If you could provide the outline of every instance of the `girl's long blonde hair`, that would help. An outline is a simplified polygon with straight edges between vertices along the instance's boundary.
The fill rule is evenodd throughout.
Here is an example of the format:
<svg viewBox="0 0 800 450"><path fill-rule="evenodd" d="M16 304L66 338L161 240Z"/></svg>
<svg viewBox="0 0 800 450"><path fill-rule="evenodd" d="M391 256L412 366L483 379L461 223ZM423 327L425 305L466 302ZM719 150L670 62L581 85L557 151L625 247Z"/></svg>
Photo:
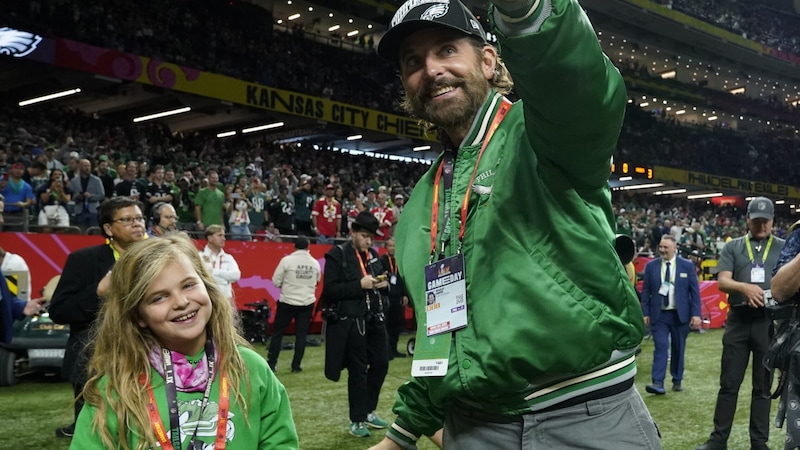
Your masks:
<svg viewBox="0 0 800 450"><path fill-rule="evenodd" d="M238 324L234 322L230 302L221 292L203 263L193 242L185 233L173 233L161 237L143 240L132 245L120 258L113 267L110 290L102 305L94 330L94 352L89 365L89 378L82 395L87 403L97 408L92 430L99 435L105 447L131 450L130 438L134 436L138 439L136 450L144 450L157 447L147 407L148 399L146 385L150 383L151 365L147 357L152 348L161 346L149 329L138 326L138 309L151 283L169 263L186 257L205 285L213 308L206 329L212 334L219 356L217 373L227 373L235 402L247 410L246 396L241 393L240 384L249 385L246 371L237 347L249 345L239 334ZM117 419L117 435L113 436L108 427L108 417L112 413ZM142 384L140 378L146 376L146 383Z"/></svg>

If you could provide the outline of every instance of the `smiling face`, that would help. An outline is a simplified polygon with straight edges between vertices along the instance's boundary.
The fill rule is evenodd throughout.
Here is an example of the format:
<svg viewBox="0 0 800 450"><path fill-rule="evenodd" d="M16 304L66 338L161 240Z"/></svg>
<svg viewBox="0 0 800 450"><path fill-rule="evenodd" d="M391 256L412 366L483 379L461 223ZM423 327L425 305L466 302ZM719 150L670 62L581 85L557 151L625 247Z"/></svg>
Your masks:
<svg viewBox="0 0 800 450"><path fill-rule="evenodd" d="M168 263L150 285L137 308L138 318L137 322L140 327L149 329L163 347L188 355L197 354L206 342L206 328L211 316L212 304L205 286L190 262L185 256L180 256Z"/></svg>
<svg viewBox="0 0 800 450"><path fill-rule="evenodd" d="M662 237L658 247L659 255L665 260L671 260L675 256L677 248L675 240L667 237Z"/></svg>
<svg viewBox="0 0 800 450"><path fill-rule="evenodd" d="M488 80L492 78L498 55L492 46L486 45L477 50L470 38L459 32L434 28L427 28L414 33L405 39L400 47L399 58L401 79L406 95L404 107L413 115L446 129L470 125L474 116L486 98L490 87Z"/></svg>

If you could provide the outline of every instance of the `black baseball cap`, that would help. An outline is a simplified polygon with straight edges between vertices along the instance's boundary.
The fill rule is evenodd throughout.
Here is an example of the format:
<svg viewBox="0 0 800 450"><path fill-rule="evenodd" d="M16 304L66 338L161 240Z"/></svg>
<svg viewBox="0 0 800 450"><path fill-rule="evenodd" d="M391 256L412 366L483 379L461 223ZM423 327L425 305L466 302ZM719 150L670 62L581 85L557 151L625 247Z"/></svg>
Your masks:
<svg viewBox="0 0 800 450"><path fill-rule="evenodd" d="M402 40L411 34L422 29L435 26L461 31L466 35L475 37L486 43L486 34L479 22L466 6L458 0L408 0L397 10L390 23L389 29L380 40L378 46L378 54L385 59L396 61L398 56L399 47Z"/></svg>

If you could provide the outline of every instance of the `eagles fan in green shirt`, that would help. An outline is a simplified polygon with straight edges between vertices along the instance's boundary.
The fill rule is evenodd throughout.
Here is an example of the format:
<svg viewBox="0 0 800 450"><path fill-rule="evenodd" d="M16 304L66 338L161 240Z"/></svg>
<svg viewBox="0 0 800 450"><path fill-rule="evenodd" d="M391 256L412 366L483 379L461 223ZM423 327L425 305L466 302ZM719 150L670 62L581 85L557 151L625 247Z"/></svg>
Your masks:
<svg viewBox="0 0 800 450"><path fill-rule="evenodd" d="M413 449L419 436L436 434L442 427L444 449L661 449L658 432L634 384L636 350L643 336L643 318L637 296L614 249L615 225L607 179L627 100L622 77L600 48L595 33L577 0L496 0L488 12L500 50L488 44L479 22L459 0L409 0L399 8L378 47L379 55L398 63L405 95L404 106L413 116L436 126L444 151L415 187L396 229L397 259L415 305L418 326L411 380L399 388L394 411L398 417L376 449ZM513 104L503 96L513 88L522 100ZM434 293L434 303L425 305L429 293Z"/></svg>
<svg viewBox="0 0 800 450"><path fill-rule="evenodd" d="M219 184L219 174L215 171L211 169L208 173L208 178L209 182L208 187L201 188L194 199L196 224L198 230L203 230L210 225L224 225L223 207L225 200L225 196Z"/></svg>

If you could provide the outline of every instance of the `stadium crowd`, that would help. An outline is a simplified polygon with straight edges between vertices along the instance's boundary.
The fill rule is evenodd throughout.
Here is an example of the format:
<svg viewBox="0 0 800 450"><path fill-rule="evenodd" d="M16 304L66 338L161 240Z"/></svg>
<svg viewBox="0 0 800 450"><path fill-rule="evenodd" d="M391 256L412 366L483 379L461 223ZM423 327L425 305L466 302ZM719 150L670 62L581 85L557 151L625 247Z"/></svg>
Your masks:
<svg viewBox="0 0 800 450"><path fill-rule="evenodd" d="M323 196L329 183L345 217L362 208L375 209L379 200L397 208L398 195L406 199L426 165L338 153L324 146L317 151L304 144L275 144L261 140L237 138L219 139L210 134L179 135L158 124L131 125L72 111L33 107L0 110L0 172L8 172L15 162L24 165L24 177L36 195L30 209L30 223L43 223L39 213L55 202L69 214L74 202L67 183L78 171L80 159L88 159L93 172L103 180L106 198L120 193L116 186L132 187L146 205L149 185L167 183L182 229L195 228L194 195L207 185L210 171L216 171L225 199L224 210L232 212L236 186L249 201L251 231L269 235L294 234L297 219L305 225L314 202ZM210 2L207 9L198 9L189 1L127 3L116 0L106 2L38 0L33 2L11 1L1 11L15 22L43 33L174 62L259 83L387 111L397 111L397 79L392 68L370 51L354 52L302 39L303 34L316 33L313 23L287 32L270 30L271 18L265 10L244 3ZM650 166L656 165L695 170L717 175L789 185L797 181L800 169L788 164L798 149L798 138L778 131L748 132L679 123L667 117L648 113L630 103L615 160ZM658 207L641 200L636 204L619 204L620 216L632 231L652 227L655 220L698 222L708 237L738 236L744 228L742 214L675 204ZM61 194L52 195L59 168L64 173L61 182L69 199ZM64 225L63 213L60 218L44 216L44 225ZM763 12L770 10L759 3L753 7ZM674 1L671 6L677 9L686 2ZM311 195L301 194L309 187ZM773 30L792 30L789 26Z"/></svg>
<svg viewBox="0 0 800 450"><path fill-rule="evenodd" d="M314 24L295 23L290 29L273 30L273 18L265 9L246 2L208 1L200 9L195 2L180 0L166 3L149 0L135 3L113 0L99 3L86 0L67 2L52 0L23 1L11 0L0 9L0 14L7 15L7 20L23 29L162 60L205 71L227 75L238 79L386 111L398 111L399 98L395 94L400 88L393 66L372 52L352 52L353 46L342 46L340 38L331 40L325 45L303 37L321 33Z"/></svg>
<svg viewBox="0 0 800 450"><path fill-rule="evenodd" d="M11 24L47 35L63 37L94 45L146 56L269 86L290 90L389 112L399 112L399 81L393 66L374 53L374 37L362 34L357 38L341 38L319 27L317 22L305 23L301 20L273 29L273 19L266 10L245 2L209 1L203 9L186 0L165 3L146 0L134 5L118 0L99 3L86 0L67 2L55 0L9 0L0 9L0 16ZM713 23L717 21L716 7L726 12L724 18L746 28L745 37L769 45L779 41L781 48L799 55L800 17L771 8L763 1L742 4L718 0L656 0ZM761 99L727 94L720 98L713 92L702 92L710 105L731 104L737 112L751 110L757 106L780 112L798 110L776 98Z"/></svg>
<svg viewBox="0 0 800 450"><path fill-rule="evenodd" d="M733 0L655 0L659 3L671 8L715 25L740 35L745 38L767 45L778 50L800 56L800 16L774 7L769 1L759 0L740 2Z"/></svg>
<svg viewBox="0 0 800 450"><path fill-rule="evenodd" d="M0 112L0 173L8 173L15 163L25 167L22 177L36 195L29 217L32 224L63 225L38 219L56 185L69 194L69 180L79 172L78 165L83 158L90 161L93 173L103 181L106 197L130 194L131 180L141 201L147 205L155 184L166 184L179 218L179 228L190 230L195 229L194 198L200 189L207 186L210 171L217 172L220 190L225 193L225 210L232 213L233 195L237 191L247 197L251 232L270 236L298 234L298 222L310 222L313 205L324 196L327 185L334 185L333 197L338 201L345 221L365 209L371 210L386 205L395 208L394 221L398 218L404 201L427 165L343 153L327 148L312 149L309 145L281 144L238 138L223 139L198 135L186 136L174 135L158 124L130 125L87 116L80 112L35 108ZM780 139L768 134L746 133L703 127L688 127L666 122L630 106L615 158L619 161L690 169L753 180L784 180L788 185L798 175L790 165L782 164L797 147L797 140ZM640 246L653 248L657 240L643 243L653 227L666 221L685 223L688 228L696 221L706 238L712 241L741 235L745 231L744 212L731 207L711 207L706 202L661 198L656 202L645 197L617 193L616 203L621 233L631 234ZM778 214L775 227L780 236L795 219ZM68 200L63 205L70 213L74 203ZM128 189L123 194L120 185Z"/></svg>

